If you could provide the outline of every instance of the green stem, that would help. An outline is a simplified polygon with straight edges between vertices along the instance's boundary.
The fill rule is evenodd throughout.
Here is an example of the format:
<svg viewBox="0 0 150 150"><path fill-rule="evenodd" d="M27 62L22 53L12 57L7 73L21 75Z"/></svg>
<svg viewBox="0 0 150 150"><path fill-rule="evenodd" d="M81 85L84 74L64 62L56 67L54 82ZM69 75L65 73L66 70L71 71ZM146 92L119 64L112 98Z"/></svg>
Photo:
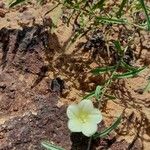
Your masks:
<svg viewBox="0 0 150 150"><path fill-rule="evenodd" d="M116 72L116 71L120 65L122 58L117 64L115 69L111 75L110 79L106 82L103 89L102 94L100 98L98 107L99 109L101 105L99 104L101 104L101 100L102 100L104 96L108 86L109 86L112 80L114 75ZM87 150L90 150L92 139L92 137L90 137L88 144Z"/></svg>
<svg viewBox="0 0 150 150"><path fill-rule="evenodd" d="M139 0L139 2L140 2L146 16L147 20L148 29L150 32L150 19L147 9L145 5L144 0Z"/></svg>
<svg viewBox="0 0 150 150"><path fill-rule="evenodd" d="M101 101L103 98L107 89L111 82L115 73L116 73L116 71L120 65L121 61L121 59L117 64L115 69L112 73L109 79L105 84L100 98L99 101L98 109L99 107L100 109L101 103Z"/></svg>
<svg viewBox="0 0 150 150"><path fill-rule="evenodd" d="M88 142L88 145L87 150L90 150L91 146L92 138L92 136L91 136Z"/></svg>

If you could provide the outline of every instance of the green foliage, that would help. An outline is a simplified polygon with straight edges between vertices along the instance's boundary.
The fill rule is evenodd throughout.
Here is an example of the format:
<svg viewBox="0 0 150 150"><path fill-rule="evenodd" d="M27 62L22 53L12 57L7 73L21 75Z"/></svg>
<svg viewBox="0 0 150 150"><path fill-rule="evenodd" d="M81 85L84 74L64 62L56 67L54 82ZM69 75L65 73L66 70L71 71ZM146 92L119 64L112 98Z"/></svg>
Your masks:
<svg viewBox="0 0 150 150"><path fill-rule="evenodd" d="M85 99L89 99L96 98L94 99L99 100L100 96L102 93L102 86L98 85L96 88L96 90L91 92L82 98Z"/></svg>
<svg viewBox="0 0 150 150"><path fill-rule="evenodd" d="M95 4L93 5L91 9L92 11L98 9L102 10L101 9L103 8L105 0L101 0L99 1Z"/></svg>
<svg viewBox="0 0 150 150"><path fill-rule="evenodd" d="M116 98L116 97L112 95L104 94L104 96L111 100L115 100Z"/></svg>
<svg viewBox="0 0 150 150"><path fill-rule="evenodd" d="M9 7L13 7L27 1L28 0L9 0ZM43 0L35 0L39 3L42 4Z"/></svg>
<svg viewBox="0 0 150 150"><path fill-rule="evenodd" d="M123 9L125 6L125 4L129 1L127 0L122 0L122 2L120 6L120 8L116 14L116 15L119 19L123 14Z"/></svg>
<svg viewBox="0 0 150 150"><path fill-rule="evenodd" d="M107 24L125 24L128 22L124 19L120 19L107 17L96 17L95 19L95 23L98 24L102 23Z"/></svg>
<svg viewBox="0 0 150 150"><path fill-rule="evenodd" d="M95 95L95 91L93 91L91 92L82 98L85 99L89 99L96 98ZM103 95L109 99L113 100L117 98L116 97L108 94L105 94ZM99 96L100 96L100 95L99 94Z"/></svg>
<svg viewBox="0 0 150 150"><path fill-rule="evenodd" d="M64 149L59 147L49 143L50 142L42 142L41 145L48 150L66 150Z"/></svg>
<svg viewBox="0 0 150 150"><path fill-rule="evenodd" d="M42 4L43 0L37 0L38 3Z"/></svg>
<svg viewBox="0 0 150 150"><path fill-rule="evenodd" d="M148 12L147 7L145 5L144 0L139 0L140 3L142 8L143 8L144 11L147 18L147 23L148 29L150 32L150 16Z"/></svg>
<svg viewBox="0 0 150 150"><path fill-rule="evenodd" d="M95 92L95 96L96 100L100 101L99 100L100 96L102 93L102 87L98 85L96 88Z"/></svg>
<svg viewBox="0 0 150 150"><path fill-rule="evenodd" d="M119 79L127 78L131 78L136 76L146 68L147 67L143 67L143 68L136 69L131 71L120 74L116 74L112 77L114 78Z"/></svg>
<svg viewBox="0 0 150 150"><path fill-rule="evenodd" d="M96 27L102 24L122 24L129 25L127 24L134 25L136 23L129 21L131 19L126 20L124 16L124 8L129 7L129 5L125 5L128 3L128 0L122 0L120 6L116 5L112 6L118 11L114 12L113 11L112 12L113 8L108 11L106 10L109 8L105 7L104 7L106 0L102 0L96 1L91 2L86 0L78 0L74 1L66 0L59 0L58 3L64 5L64 9L69 9L74 11L71 11L74 15L71 15L69 21L70 21L73 16L75 15L78 17L75 19L79 20L77 19L81 20L80 18L88 19L88 23L86 25L84 22L84 26L82 26L84 29L89 28L89 27L94 25ZM139 5L143 10L146 16L147 20L148 31L149 29L150 31L150 25L149 8L150 7L146 6L144 0L137 0L139 1ZM10 7L13 7L23 2L28 1L26 0L11 0L11 1L9 4ZM134 2L131 2L130 6L132 9L132 7L136 8L135 12L138 10L140 9L133 6L138 4ZM136 25L136 26L142 29L145 29L145 24L143 27L143 24ZM43 0L37 0L38 3L42 3ZM84 30L81 31L84 32ZM117 18L114 17L116 16Z"/></svg>
<svg viewBox="0 0 150 150"><path fill-rule="evenodd" d="M145 4L144 0L138 0L138 5L131 1L131 5L126 5L128 2L128 0L122 0L119 6L112 6L116 9L110 9L110 10L106 7L104 7L105 5L106 0L102 0L96 1L91 2L86 0L79 0L73 1L69 0L65 0L57 3L62 5L56 5L57 9L58 7L58 13L54 16L52 18L54 25L57 26L57 22L60 17L62 13L62 7L63 5L63 9L68 9L71 11L67 13L71 16L69 16L68 23L69 23L71 19L75 18L73 23L79 26L76 30L74 34L71 39L71 42L75 42L77 38L78 38L82 35L84 35L86 31L96 29L100 27L104 24L109 25L115 25L113 24L121 25L125 25L136 26L137 28L146 29L145 27L146 23L149 31L150 31L150 19L149 14L150 8ZM91 72L95 75L99 75L107 73L112 74L111 75L104 85L98 85L95 90L90 93L83 98L84 99L96 99L101 105L101 100L105 97L109 98L110 99L115 99L115 97L106 93L109 86L115 79L118 79L131 78L136 76L143 71L146 67L140 68L136 68L129 65L123 61L123 57L125 53L126 48L125 50L121 45L121 44L118 39L117 41L114 41L114 45L117 53L120 58L116 65L112 66L99 67L92 70ZM92 137L95 139L100 137L101 138L106 136L113 130L117 128L121 121L121 115L110 127L99 133L97 133ZM135 23L136 19L131 19L133 16L131 15L137 12L138 12L142 10L145 14L147 22L143 24L144 23ZM48 149L49 150L65 150L63 149L47 142L42 142L42 146ZM124 14L127 7L134 7L135 10L130 14L131 18L125 18ZM26 1L27 0L12 0L9 4L10 7L13 7ZM150 80L143 91L146 92L150 90ZM118 72L118 68L122 68L126 71L123 73ZM37 2L41 3L43 1L41 0L37 0Z"/></svg>
<svg viewBox="0 0 150 150"><path fill-rule="evenodd" d="M91 92L82 98L85 99L92 99L95 95L95 91L93 91Z"/></svg>
<svg viewBox="0 0 150 150"><path fill-rule="evenodd" d="M132 67L134 66L129 65L125 62L122 60L120 66L125 69L131 71L136 69L138 68Z"/></svg>
<svg viewBox="0 0 150 150"><path fill-rule="evenodd" d="M122 48L120 43L119 41L115 41L114 44L117 52L120 57L120 59L115 66L108 66L100 68L93 69L91 72L95 75L101 75L102 73L106 73L110 72L111 74L111 76L103 86L97 86L95 91L92 92L85 97L88 98L97 98L95 99L99 100L99 105L100 103L100 102L104 96L109 98L110 99L115 99L115 97L110 95L107 95L106 92L109 85L111 84L112 80L117 79L129 78L137 76L139 73L143 71L146 67L138 68L133 67L127 64L123 61L123 57L125 52L127 48L125 49ZM100 137L101 138L105 137L106 136L112 131L117 128L121 121L121 115L110 127L99 133L97 133L92 137L95 139ZM117 71L119 67L121 67L128 71L126 72L121 74L117 72ZM147 87L149 88L149 87L150 82Z"/></svg>
<svg viewBox="0 0 150 150"><path fill-rule="evenodd" d="M14 6L26 1L27 0L14 0L9 2L9 7L14 7Z"/></svg>
<svg viewBox="0 0 150 150"><path fill-rule="evenodd" d="M90 71L95 75L99 75L105 73L111 72L114 71L116 66L105 66L107 67L96 68Z"/></svg>
<svg viewBox="0 0 150 150"><path fill-rule="evenodd" d="M119 117L118 118L109 128L107 128L103 131L99 133L96 133L93 137L94 139L99 138L103 138L107 136L109 134L110 134L111 131L117 128L121 121L121 116Z"/></svg>
<svg viewBox="0 0 150 150"><path fill-rule="evenodd" d="M70 0L64 0L64 4L71 4L72 6L73 2Z"/></svg>
<svg viewBox="0 0 150 150"><path fill-rule="evenodd" d="M121 47L121 45L119 41L114 41L114 44L117 51L120 57L122 57L124 53L124 51Z"/></svg>

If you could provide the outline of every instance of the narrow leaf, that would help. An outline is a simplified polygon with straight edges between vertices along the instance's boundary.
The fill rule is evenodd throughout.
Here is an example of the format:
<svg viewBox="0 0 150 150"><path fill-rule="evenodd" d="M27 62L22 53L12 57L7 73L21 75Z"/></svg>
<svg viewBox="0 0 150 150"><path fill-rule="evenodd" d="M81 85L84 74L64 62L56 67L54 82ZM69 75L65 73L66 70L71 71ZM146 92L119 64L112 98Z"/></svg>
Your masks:
<svg viewBox="0 0 150 150"><path fill-rule="evenodd" d="M126 24L127 23L126 20L114 18L100 17L96 17L96 21L97 23L101 22L106 23L119 24Z"/></svg>
<svg viewBox="0 0 150 150"><path fill-rule="evenodd" d="M95 93L95 97L98 101L100 97L100 96L102 93L102 87L98 85L96 88Z"/></svg>
<svg viewBox="0 0 150 150"><path fill-rule="evenodd" d="M73 2L69 0L64 0L64 4L67 3L73 5Z"/></svg>
<svg viewBox="0 0 150 150"><path fill-rule="evenodd" d="M95 95L95 91L92 91L92 92L83 97L83 99L90 99L94 97Z"/></svg>
<svg viewBox="0 0 150 150"><path fill-rule="evenodd" d="M122 67L130 71L132 70L136 70L138 68L132 67L134 66L129 65L125 62L122 60L121 63L121 67Z"/></svg>
<svg viewBox="0 0 150 150"><path fill-rule="evenodd" d="M98 75L104 73L110 72L115 70L115 66L105 66L107 67L96 68L91 71L94 75Z"/></svg>
<svg viewBox="0 0 150 150"><path fill-rule="evenodd" d="M114 41L115 48L116 48L118 52L122 57L123 53L123 50L122 50L120 42L117 40L118 41Z"/></svg>
<svg viewBox="0 0 150 150"><path fill-rule="evenodd" d="M92 137L95 139L101 137L99 138L104 138L106 136L113 130L117 128L121 121L121 117L122 116L118 117L116 121L108 128L107 128L103 131L99 133L97 133Z"/></svg>
<svg viewBox="0 0 150 150"><path fill-rule="evenodd" d="M36 0L38 3L42 5L43 1L44 0Z"/></svg>
<svg viewBox="0 0 150 150"><path fill-rule="evenodd" d="M119 17L119 19L122 15L123 8L124 8L126 3L127 3L128 0L122 0L122 3L121 3L119 11L116 13L117 17Z"/></svg>
<svg viewBox="0 0 150 150"><path fill-rule="evenodd" d="M9 7L14 7L14 6L19 4L27 0L16 0L14 1L14 0L9 3Z"/></svg>
<svg viewBox="0 0 150 150"><path fill-rule="evenodd" d="M105 0L101 0L99 1L95 4L93 5L92 10L99 9L97 8L102 9L103 8Z"/></svg>
<svg viewBox="0 0 150 150"><path fill-rule="evenodd" d="M147 9L145 5L144 0L139 0L140 3L145 13L147 20L148 29L150 32L150 19Z"/></svg>
<svg viewBox="0 0 150 150"><path fill-rule="evenodd" d="M90 99L95 97L95 91L92 91L92 92L83 97L83 99ZM113 100L117 98L116 97L111 95L105 94L103 95L108 98Z"/></svg>
<svg viewBox="0 0 150 150"><path fill-rule="evenodd" d="M66 150L64 149L54 145L47 142L43 142L40 144L48 150Z"/></svg>
<svg viewBox="0 0 150 150"><path fill-rule="evenodd" d="M141 71L142 71L147 67L145 67L131 71L121 74L117 74L112 77L114 78L120 79L127 78L131 78L138 75Z"/></svg>
<svg viewBox="0 0 150 150"><path fill-rule="evenodd" d="M112 100L116 99L116 97L111 95L105 94L104 95L104 96Z"/></svg>

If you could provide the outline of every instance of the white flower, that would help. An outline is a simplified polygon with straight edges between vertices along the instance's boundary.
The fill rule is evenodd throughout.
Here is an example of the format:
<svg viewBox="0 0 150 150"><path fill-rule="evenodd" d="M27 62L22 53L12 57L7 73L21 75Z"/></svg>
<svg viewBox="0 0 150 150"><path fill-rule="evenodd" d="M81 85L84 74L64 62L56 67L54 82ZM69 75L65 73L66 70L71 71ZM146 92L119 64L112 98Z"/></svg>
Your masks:
<svg viewBox="0 0 150 150"><path fill-rule="evenodd" d="M98 109L94 108L93 104L91 100L82 100L80 103L76 104L71 104L67 109L67 115L69 119L68 124L68 128L73 132L82 132L84 135L89 137L93 135L97 130L97 124L101 122L102 121L102 117L101 113Z"/></svg>

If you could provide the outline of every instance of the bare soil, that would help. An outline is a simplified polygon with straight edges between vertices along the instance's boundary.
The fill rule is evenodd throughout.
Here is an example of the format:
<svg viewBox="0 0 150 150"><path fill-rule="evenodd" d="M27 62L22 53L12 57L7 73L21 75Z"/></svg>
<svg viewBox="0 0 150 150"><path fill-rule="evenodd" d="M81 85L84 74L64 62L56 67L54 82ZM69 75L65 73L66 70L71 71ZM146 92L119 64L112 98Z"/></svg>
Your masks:
<svg viewBox="0 0 150 150"><path fill-rule="evenodd" d="M51 3L40 6L31 3L11 9L8 8L0 2L0 150L42 150L40 143L44 140L49 141L68 150L86 150L89 139L79 134L71 134L67 127L66 107L71 103L75 101L80 101L85 94L95 89L96 85L102 83L106 77L102 76L94 76L89 72L92 68L114 62L113 55L111 62L107 61L107 57L98 52L99 56L93 59L93 51L84 51L83 46L85 42L85 38L79 40L67 50L65 48L72 33L72 27L67 27L60 21L59 26L53 35L45 22L43 24L43 14L55 4ZM142 31L136 31L133 45L134 53L134 66L140 66L148 65L146 70L135 78L116 81L111 87L111 92L117 99L114 101L108 100L104 107L101 109L104 117L103 121L99 126L100 131L109 125L123 112L122 122L118 129L106 138L92 141L91 150L103 150L107 149L114 150L149 150L150 142L150 93L145 93L141 94L140 89L144 87L150 74L150 37L149 33ZM125 43L125 38L135 31L129 28L127 32L122 26L115 26L113 30L111 37L118 37L121 31L124 36L119 38ZM51 13L45 18L50 22Z"/></svg>

